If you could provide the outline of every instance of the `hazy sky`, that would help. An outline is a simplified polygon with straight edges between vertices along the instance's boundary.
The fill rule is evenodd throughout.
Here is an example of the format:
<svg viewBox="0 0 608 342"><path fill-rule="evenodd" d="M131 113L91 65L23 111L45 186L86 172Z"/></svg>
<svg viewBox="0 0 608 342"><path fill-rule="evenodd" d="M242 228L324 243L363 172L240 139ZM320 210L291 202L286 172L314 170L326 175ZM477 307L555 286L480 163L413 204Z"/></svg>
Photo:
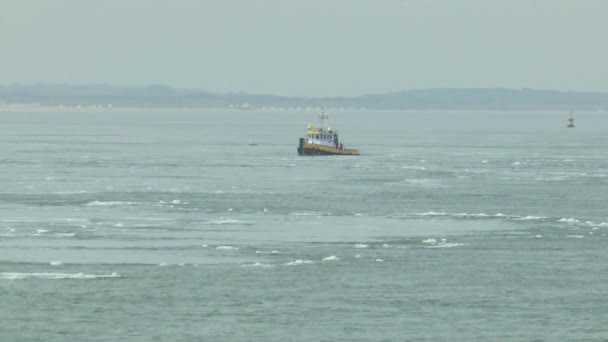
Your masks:
<svg viewBox="0 0 608 342"><path fill-rule="evenodd" d="M312 96L352 95L433 87L500 87L591 90L608 91L608 0L262 0L47 0L0 0L0 84L45 82L58 83L105 83L125 85L167 84L175 87L198 88L220 92L237 91Z"/></svg>

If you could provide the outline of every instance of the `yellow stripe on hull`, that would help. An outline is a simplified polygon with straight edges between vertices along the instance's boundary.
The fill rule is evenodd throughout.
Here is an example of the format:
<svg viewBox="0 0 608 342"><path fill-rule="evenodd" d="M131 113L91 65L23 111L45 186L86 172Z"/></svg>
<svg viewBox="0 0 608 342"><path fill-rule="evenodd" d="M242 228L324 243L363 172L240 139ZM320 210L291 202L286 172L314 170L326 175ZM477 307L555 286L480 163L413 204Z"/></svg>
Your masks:
<svg viewBox="0 0 608 342"><path fill-rule="evenodd" d="M360 155L359 151L355 149L342 149L321 145L312 144L304 143L302 147L302 151L301 155L316 155L314 154L323 155Z"/></svg>

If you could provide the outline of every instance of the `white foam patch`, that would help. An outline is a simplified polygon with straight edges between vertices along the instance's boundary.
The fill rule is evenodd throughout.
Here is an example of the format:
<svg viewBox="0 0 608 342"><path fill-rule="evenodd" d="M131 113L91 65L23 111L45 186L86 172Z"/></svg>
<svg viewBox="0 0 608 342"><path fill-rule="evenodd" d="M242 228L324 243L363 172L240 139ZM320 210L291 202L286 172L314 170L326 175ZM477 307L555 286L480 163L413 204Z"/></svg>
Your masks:
<svg viewBox="0 0 608 342"><path fill-rule="evenodd" d="M404 182L414 185L420 186L423 187L432 187L434 188L443 187L440 180L435 179L423 178L417 178L413 179L405 179Z"/></svg>
<svg viewBox="0 0 608 342"><path fill-rule="evenodd" d="M444 212L438 212L430 211L428 212L418 213L414 213L411 215L420 216L447 216L448 214Z"/></svg>
<svg viewBox="0 0 608 342"><path fill-rule="evenodd" d="M257 262L253 264L245 264L241 266L244 267L258 267L267 268L274 267L274 265L266 264L264 264Z"/></svg>
<svg viewBox="0 0 608 342"><path fill-rule="evenodd" d="M216 250L238 250L238 247L230 246L226 245L224 246L218 246L217 245Z"/></svg>
<svg viewBox="0 0 608 342"><path fill-rule="evenodd" d="M423 166L413 165L404 165L400 168L408 170L416 170L423 171L427 170L427 168Z"/></svg>
<svg viewBox="0 0 608 342"><path fill-rule="evenodd" d="M582 235L566 235L566 237L571 238L583 238L586 236Z"/></svg>
<svg viewBox="0 0 608 342"><path fill-rule="evenodd" d="M232 224L247 224L247 222L242 221L234 219L224 218L219 218L221 219L209 221L208 225L209 224L217 225Z"/></svg>
<svg viewBox="0 0 608 342"><path fill-rule="evenodd" d="M61 237L73 237L77 235L74 233L55 233L54 236Z"/></svg>
<svg viewBox="0 0 608 342"><path fill-rule="evenodd" d="M458 214L453 214L453 216L458 217L477 218L485 218L494 217L496 216L484 213L456 213ZM501 217L504 216L503 214Z"/></svg>
<svg viewBox="0 0 608 342"><path fill-rule="evenodd" d="M298 216L317 216L325 214L321 212L291 212L293 213L289 213L289 215Z"/></svg>
<svg viewBox="0 0 608 342"><path fill-rule="evenodd" d="M39 229L35 231L39 234L47 233L50 231L46 229Z"/></svg>
<svg viewBox="0 0 608 342"><path fill-rule="evenodd" d="M462 246L466 246L468 244L458 243L452 243L442 242L435 245L427 246L423 248L450 248Z"/></svg>
<svg viewBox="0 0 608 342"><path fill-rule="evenodd" d="M321 260L325 261L338 261L341 259L334 255L332 255L327 257L326 257Z"/></svg>
<svg viewBox="0 0 608 342"><path fill-rule="evenodd" d="M430 238L428 239L422 240L422 243L429 244L436 244L437 242L438 241L434 238Z"/></svg>
<svg viewBox="0 0 608 342"><path fill-rule="evenodd" d="M544 236L540 235L535 235L535 238L541 238Z"/></svg>
<svg viewBox="0 0 608 342"><path fill-rule="evenodd" d="M547 219L547 217L541 216L524 216L522 217L518 217L513 220L522 221L530 221L543 220Z"/></svg>
<svg viewBox="0 0 608 342"><path fill-rule="evenodd" d="M392 247L388 244L383 244L382 247L385 248L389 248Z"/></svg>
<svg viewBox="0 0 608 342"><path fill-rule="evenodd" d="M40 273L4 272L0 272L0 279L7 279L11 280L18 279L51 279L55 280L64 279L78 279L85 280L89 279L110 278L118 278L123 277L115 272L108 274L96 274L74 273Z"/></svg>
<svg viewBox="0 0 608 342"><path fill-rule="evenodd" d="M370 247L366 244L364 244L358 243L360 244L356 244L352 247L362 249L362 248L366 248Z"/></svg>
<svg viewBox="0 0 608 342"><path fill-rule="evenodd" d="M59 261L51 261L50 264L52 266L59 266L63 265L63 262Z"/></svg>
<svg viewBox="0 0 608 342"><path fill-rule="evenodd" d="M382 259L375 259L376 262L384 262L384 260Z"/></svg>
<svg viewBox="0 0 608 342"><path fill-rule="evenodd" d="M258 250L257 249L256 254L268 254L275 255L283 253L277 250L267 251L262 251Z"/></svg>
<svg viewBox="0 0 608 342"><path fill-rule="evenodd" d="M130 205L134 204L134 202L114 201L92 201L85 204L88 206L115 206L126 205Z"/></svg>
<svg viewBox="0 0 608 342"><path fill-rule="evenodd" d="M571 223L577 223L581 222L577 219L573 218L562 218L558 220L558 222Z"/></svg>
<svg viewBox="0 0 608 342"><path fill-rule="evenodd" d="M289 266L303 265L308 264L313 264L313 261L309 260L304 260L299 259L292 261L284 264L284 265Z"/></svg>

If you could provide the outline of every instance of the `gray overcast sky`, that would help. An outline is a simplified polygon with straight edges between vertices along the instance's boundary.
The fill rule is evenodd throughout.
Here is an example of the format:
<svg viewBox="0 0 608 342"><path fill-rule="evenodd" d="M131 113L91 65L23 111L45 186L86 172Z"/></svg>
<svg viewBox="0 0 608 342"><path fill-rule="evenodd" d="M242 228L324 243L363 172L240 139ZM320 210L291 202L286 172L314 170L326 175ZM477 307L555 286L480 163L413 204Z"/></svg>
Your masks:
<svg viewBox="0 0 608 342"><path fill-rule="evenodd" d="M321 96L351 95L434 87L516 87L608 91L608 0L300 0L165 0L0 0L0 83L107 83L121 85L167 84L176 87L199 88L219 92L239 91L288 95Z"/></svg>

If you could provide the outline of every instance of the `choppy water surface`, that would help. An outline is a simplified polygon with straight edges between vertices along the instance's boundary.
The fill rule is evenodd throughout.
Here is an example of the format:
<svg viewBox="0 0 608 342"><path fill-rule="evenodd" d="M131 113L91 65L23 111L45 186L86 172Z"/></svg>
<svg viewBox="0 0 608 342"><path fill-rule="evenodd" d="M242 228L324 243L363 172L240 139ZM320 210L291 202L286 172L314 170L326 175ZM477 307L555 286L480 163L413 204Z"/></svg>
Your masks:
<svg viewBox="0 0 608 342"><path fill-rule="evenodd" d="M603 340L607 337L608 217L606 210L608 183L608 116L600 113L579 113L576 129L567 129L564 113L331 113L331 124L339 129L346 147L361 149L361 157L297 157L297 139L314 113L118 111L93 113L0 113L0 340L80 341L213 340L460 340Z"/></svg>

